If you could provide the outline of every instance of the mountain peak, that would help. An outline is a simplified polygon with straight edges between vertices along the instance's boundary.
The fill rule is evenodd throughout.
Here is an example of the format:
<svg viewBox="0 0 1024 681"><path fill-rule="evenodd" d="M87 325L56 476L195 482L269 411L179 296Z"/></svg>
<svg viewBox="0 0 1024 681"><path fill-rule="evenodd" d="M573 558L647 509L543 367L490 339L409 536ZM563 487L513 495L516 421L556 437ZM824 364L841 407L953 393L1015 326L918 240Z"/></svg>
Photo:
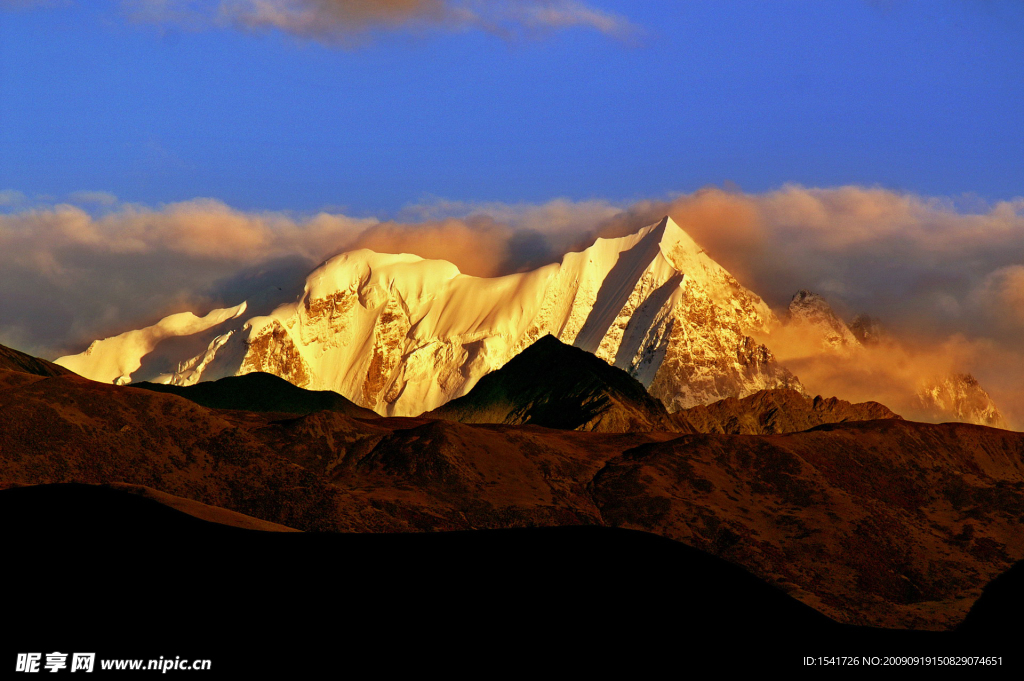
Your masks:
<svg viewBox="0 0 1024 681"><path fill-rule="evenodd" d="M846 351L861 344L847 325L835 313L824 297L802 288L793 297L789 305L789 323L801 327L811 334L820 335L823 348L834 351Z"/></svg>
<svg viewBox="0 0 1024 681"><path fill-rule="evenodd" d="M790 304L790 311L799 311L815 309L820 310L827 310L827 312L832 313L832 309L824 297L805 289L801 289L796 292L792 298Z"/></svg>
<svg viewBox="0 0 1024 681"><path fill-rule="evenodd" d="M267 371L306 389L333 391L382 415L402 416L422 413L468 393L481 377L502 366L547 333L627 372L672 410L767 388L794 385L796 379L772 362L770 351L752 342L752 336L778 323L768 306L707 255L668 215L658 222L623 237L598 240L588 248L531 271L490 278L465 275L451 262L360 249L333 257L312 271L298 300L230 325L199 329L192 354L174 353L178 369L150 375L139 369L141 356L154 350L148 342L160 340L152 330L95 345L87 363L92 378L106 382L153 379L180 385L236 374Z"/></svg>
<svg viewBox="0 0 1024 681"><path fill-rule="evenodd" d="M981 386L975 377L968 373L954 373L936 380L922 388L917 394L923 408L931 411L932 420L945 420L951 417L959 421L999 428L1007 429L1008 425L1004 417L989 395Z"/></svg>
<svg viewBox="0 0 1024 681"><path fill-rule="evenodd" d="M502 367L482 377L469 393L430 412L426 416L468 423L527 424L553 428L609 432L639 432L677 430L661 402L649 394L642 384L622 370L609 365L588 352L560 342L555 336L549 334L541 337Z"/></svg>

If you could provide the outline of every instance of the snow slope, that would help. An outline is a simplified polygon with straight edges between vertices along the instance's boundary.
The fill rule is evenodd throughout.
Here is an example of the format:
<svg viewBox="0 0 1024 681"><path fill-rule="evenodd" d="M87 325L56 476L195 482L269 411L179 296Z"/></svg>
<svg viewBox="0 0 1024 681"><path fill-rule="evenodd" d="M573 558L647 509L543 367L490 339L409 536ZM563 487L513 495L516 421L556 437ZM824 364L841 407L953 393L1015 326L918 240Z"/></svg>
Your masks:
<svg viewBox="0 0 1024 681"><path fill-rule="evenodd" d="M309 274L302 297L213 340L201 355L180 360L179 371L160 379L184 385L233 373L269 372L307 389L332 389L361 405L387 415L416 415L467 393L484 374L499 368L545 333L593 353L637 378L672 411L732 396L741 397L769 387L802 388L796 378L776 363L767 348L752 340L750 333L768 334L778 322L768 306L710 258L668 217L634 234L615 239L599 239L590 247L534 271L495 278L468 277L450 262L359 250L334 257ZM213 377L208 367L219 367Z"/></svg>
<svg viewBox="0 0 1024 681"><path fill-rule="evenodd" d="M131 375L142 365L142 358L154 350L158 343L170 337L194 335L242 315L246 309L246 302L234 307L214 310L203 317L198 317L190 312L173 314L160 320L157 324L137 330L129 331L110 338L95 341L82 353L59 358L54 362L86 378L102 382L120 384L131 382Z"/></svg>
<svg viewBox="0 0 1024 681"><path fill-rule="evenodd" d="M334 390L384 415L414 415L466 394L484 374L498 368L547 332L632 373L671 409L798 382L771 361L770 354L746 336L749 331L767 331L776 321L770 309L713 261L669 218L620 239L601 239L583 252L569 253L559 262L525 273L487 279L463 275L452 263L361 250L334 257L311 274L301 300L248 323L248 350L239 372L265 371L282 376L304 387Z"/></svg>

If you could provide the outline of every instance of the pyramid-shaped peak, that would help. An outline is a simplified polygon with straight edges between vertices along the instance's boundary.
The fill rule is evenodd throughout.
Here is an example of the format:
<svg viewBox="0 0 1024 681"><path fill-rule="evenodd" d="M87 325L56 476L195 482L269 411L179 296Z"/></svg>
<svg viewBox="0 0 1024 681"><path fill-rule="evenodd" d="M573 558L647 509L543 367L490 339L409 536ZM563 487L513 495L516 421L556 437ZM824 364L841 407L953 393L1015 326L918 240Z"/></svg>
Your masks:
<svg viewBox="0 0 1024 681"><path fill-rule="evenodd" d="M658 224L662 231L661 243L664 250L680 247L693 252L702 252L703 250L691 236L684 230L671 217L666 215Z"/></svg>
<svg viewBox="0 0 1024 681"><path fill-rule="evenodd" d="M612 366L590 353L559 341L553 334L541 336L502 367L482 377L470 392L429 413L431 417L470 423L499 423L536 425L553 428L622 432L672 431L677 429L661 402L649 394L641 383L622 369Z"/></svg>

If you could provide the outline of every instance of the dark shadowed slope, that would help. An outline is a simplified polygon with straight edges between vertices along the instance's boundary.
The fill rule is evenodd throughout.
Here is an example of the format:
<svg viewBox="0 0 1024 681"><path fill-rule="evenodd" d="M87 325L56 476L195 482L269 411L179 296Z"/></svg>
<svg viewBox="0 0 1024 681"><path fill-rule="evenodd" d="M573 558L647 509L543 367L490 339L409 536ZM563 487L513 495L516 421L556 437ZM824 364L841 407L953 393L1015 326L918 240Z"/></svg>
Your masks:
<svg viewBox="0 0 1024 681"><path fill-rule="evenodd" d="M823 425L809 431L779 435L691 435L638 447L609 462L595 477L591 488L602 517L608 525L645 530L677 539L752 568L760 576L799 587L791 593L842 620L850 602L857 601L858 615L844 621L919 628L952 628L980 594L980 588L1024 555L1024 434L965 424L930 425L894 419Z"/></svg>
<svg viewBox="0 0 1024 681"><path fill-rule="evenodd" d="M273 412L299 414L307 414L319 411L334 411L356 418L378 418L377 413L359 406L334 391L311 391L300 388L272 374L258 372L187 386L176 386L142 382L131 386L159 392L174 394L206 407L261 412Z"/></svg>
<svg viewBox="0 0 1024 681"><path fill-rule="evenodd" d="M962 633L975 635L980 638L1012 636L1018 645L1024 635L1024 560L1013 565L1010 569L988 584L957 630Z"/></svg>
<svg viewBox="0 0 1024 681"><path fill-rule="evenodd" d="M698 432L732 434L770 434L803 431L823 424L856 421L903 418L878 402L852 403L833 397L827 399L820 396L811 398L791 389L761 390L742 399L730 398L673 413L672 417L681 423L690 425Z"/></svg>
<svg viewBox="0 0 1024 681"><path fill-rule="evenodd" d="M569 664L575 669L624 665L643 670L687 656L729 655L729 667L800 666L802 655L836 654L829 646L857 643L860 655L894 639L887 633L839 625L729 563L692 548L648 534L594 527L552 528L421 534L333 535L271 533L243 530L201 521L147 499L108 488L74 485L56 485L0 491L0 542L32 549L10 553L5 563L5 579L19 587L5 601L5 619L20 623L4 637L5 654L38 650L96 651L99 658L178 656L188 659L209 658L221 675L284 666L292 673L321 669L409 666L412 670L460 668L474 660L507 669ZM910 643L949 651L950 635L896 635L906 655Z"/></svg>
<svg viewBox="0 0 1024 681"><path fill-rule="evenodd" d="M71 374L72 372L60 366L7 347L0 345L0 371L14 371L46 377Z"/></svg>
<svg viewBox="0 0 1024 681"><path fill-rule="evenodd" d="M0 491L0 539L6 546L33 546L8 556L4 575L20 587L8 595L4 616L17 623L0 644L6 657L30 650L95 650L98 657L211 659L211 678L237 678L240 672L304 678L317 671L389 669L414 672L491 668L531 672L541 669L633 671L644 677L669 665L718 664L733 670L788 670L804 666L804 657L847 655L1013 655L1017 634L989 636L871 629L837 624L732 564L695 549L648 534L594 527L540 528L447 533L338 535L269 533L227 527L192 518L147 499L96 486L55 485ZM978 611L986 632L1013 631L1014 617ZM68 547L74 547L74 563L67 562ZM1020 663L1006 656L1004 668ZM54 580L54 565L66 566Z"/></svg>
<svg viewBox="0 0 1024 681"><path fill-rule="evenodd" d="M65 482L128 482L307 531L387 532L581 525L608 525L657 533L732 561L841 622L947 630L960 622L987 583L1024 557L1024 434L965 424L929 425L894 419L828 424L803 432L778 435L730 435L651 433L598 433L531 427L400 418L361 420L326 411L294 417L206 408L174 395L97 383L73 375L45 378L0 371L0 486ZM36 380L4 386L4 375Z"/></svg>
<svg viewBox="0 0 1024 681"><path fill-rule="evenodd" d="M288 460L253 434L268 426L269 418L247 412L215 411L174 395L95 382L71 374L11 384L4 379L28 375L0 371L0 486L46 482L133 483L303 530L337 529L334 494L313 474ZM365 423L330 411L299 418L324 415L336 429L375 431Z"/></svg>
<svg viewBox="0 0 1024 681"><path fill-rule="evenodd" d="M120 493L126 493L152 500L188 515L209 522L238 528L271 532L295 532L299 531L292 528L219 507L170 494L142 485L136 485L125 483L110 483L99 487Z"/></svg>
<svg viewBox="0 0 1024 681"><path fill-rule="evenodd" d="M571 430L606 432L640 432L663 431L693 432L687 425L677 426L669 417L662 403L647 393L643 386L625 372L582 350L562 343L553 336L545 335L501 368L483 377L468 394L450 402L423 416L467 423L499 423L515 425L524 424Z"/></svg>

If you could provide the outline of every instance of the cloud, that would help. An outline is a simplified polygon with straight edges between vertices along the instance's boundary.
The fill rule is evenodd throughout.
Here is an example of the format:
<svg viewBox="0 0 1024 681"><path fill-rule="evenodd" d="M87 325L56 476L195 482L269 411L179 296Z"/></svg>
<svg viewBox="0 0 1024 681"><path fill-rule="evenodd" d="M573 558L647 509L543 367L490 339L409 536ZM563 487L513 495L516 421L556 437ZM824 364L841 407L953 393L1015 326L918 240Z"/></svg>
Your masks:
<svg viewBox="0 0 1024 681"><path fill-rule="evenodd" d="M472 230L476 241L486 236L488 242L475 249L472 260L457 258L450 254L443 256L459 265L463 272L480 276L493 276L532 269L559 260L565 252L587 248L599 235L596 227L622 213L620 208L601 200L579 201L557 198L543 204L522 204L454 202L442 200L408 207L399 216L399 227L389 229L396 238L400 233L421 231L425 228L441 231L451 231L456 223ZM408 245L401 241L387 246L393 249ZM425 257L431 257L417 250L410 251ZM454 243L450 239L436 243Z"/></svg>
<svg viewBox="0 0 1024 681"><path fill-rule="evenodd" d="M466 220L450 219L413 224L405 224L392 222L375 225L359 236L353 244L354 247L371 249L380 252L403 253L413 253L429 259L444 259L455 263L462 272L476 276L495 276L502 272L502 265L507 259L512 230L507 226L481 216Z"/></svg>
<svg viewBox="0 0 1024 681"><path fill-rule="evenodd" d="M375 221L325 214L297 218L281 213L243 213L214 200L199 199L158 208L121 204L98 218L77 206L63 204L0 215L0 329L16 329L27 350L54 357L93 339L154 322L169 313L226 306L225 297L258 293L259 268L280 259L302 260L309 267L343 248ZM248 289L224 282L255 269Z"/></svg>
<svg viewBox="0 0 1024 681"><path fill-rule="evenodd" d="M998 269L989 274L975 292L972 301L987 312L993 320L1011 328L1018 332L1024 328L1024 265L1014 265Z"/></svg>
<svg viewBox="0 0 1024 681"><path fill-rule="evenodd" d="M480 30L504 37L516 37L547 31L577 28L592 30L617 39L628 39L640 30L624 17L592 7L577 0L206 0L123 0L122 4L134 20L153 23L172 23L194 28L222 26L249 31L276 30L303 39L330 45L354 46L363 43L371 34L390 31L423 31L436 30L457 31Z"/></svg>
<svg viewBox="0 0 1024 681"><path fill-rule="evenodd" d="M27 196L22 192L10 189L6 189L4 190L0 190L0 207L5 207L18 206L27 202Z"/></svg>
<svg viewBox="0 0 1024 681"><path fill-rule="evenodd" d="M1024 198L998 202L976 213L959 212L951 200L863 187L816 189L793 185L765 194L743 194L710 188L669 200L638 202L598 227L600 232L613 235L627 232L669 213L717 260L775 307L785 307L794 292L804 287L827 296L840 313L868 312L905 331L973 334L979 327L991 331L991 310L978 305L979 288L995 286L995 271L1024 263Z"/></svg>

